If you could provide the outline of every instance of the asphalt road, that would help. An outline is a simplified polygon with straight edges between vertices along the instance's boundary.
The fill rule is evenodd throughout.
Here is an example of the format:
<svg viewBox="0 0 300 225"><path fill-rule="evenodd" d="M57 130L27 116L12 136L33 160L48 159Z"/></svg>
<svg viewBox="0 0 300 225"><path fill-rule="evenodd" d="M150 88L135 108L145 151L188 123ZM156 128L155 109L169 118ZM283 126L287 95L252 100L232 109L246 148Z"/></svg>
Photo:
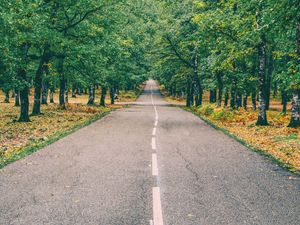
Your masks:
<svg viewBox="0 0 300 225"><path fill-rule="evenodd" d="M191 113L169 105L163 100L154 81L149 81L144 92L133 106L113 112L104 118L41 150L0 170L0 225L47 225L73 225L77 224L86 225L220 225L300 225L300 179L274 164L264 157L248 149L220 132L213 129Z"/></svg>

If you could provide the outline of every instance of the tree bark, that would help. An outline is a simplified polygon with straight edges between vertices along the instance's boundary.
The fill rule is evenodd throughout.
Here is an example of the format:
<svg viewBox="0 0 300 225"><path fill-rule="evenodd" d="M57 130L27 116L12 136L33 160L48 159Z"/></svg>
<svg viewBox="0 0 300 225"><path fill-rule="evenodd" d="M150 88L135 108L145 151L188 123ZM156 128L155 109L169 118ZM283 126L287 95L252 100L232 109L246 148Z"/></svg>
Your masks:
<svg viewBox="0 0 300 225"><path fill-rule="evenodd" d="M245 93L243 97L243 107L246 111L247 109L247 103L248 97L248 93Z"/></svg>
<svg viewBox="0 0 300 225"><path fill-rule="evenodd" d="M216 74L218 86L218 107L221 107L223 94L223 87L222 74L219 72Z"/></svg>
<svg viewBox="0 0 300 225"><path fill-rule="evenodd" d="M95 93L95 89L93 85L91 85L89 89L89 99L87 105L94 105Z"/></svg>
<svg viewBox="0 0 300 225"><path fill-rule="evenodd" d="M5 93L5 98L4 102L6 103L10 103L9 90L6 90Z"/></svg>
<svg viewBox="0 0 300 225"><path fill-rule="evenodd" d="M34 88L35 86L34 93L34 103L33 108L32 115L39 115L41 112L40 108L41 104L41 96L42 86L42 82L43 66L44 62L41 58L40 63L36 72L34 83Z"/></svg>
<svg viewBox="0 0 300 225"><path fill-rule="evenodd" d="M266 110L269 110L270 104L271 87L272 78L273 68L273 57L272 50L271 48L269 55L268 63L268 67L266 81Z"/></svg>
<svg viewBox="0 0 300 225"><path fill-rule="evenodd" d="M292 113L291 120L288 126L289 127L294 127L292 128L300 127L300 98L300 93L299 89L295 88L293 90L292 107Z"/></svg>
<svg viewBox="0 0 300 225"><path fill-rule="evenodd" d="M58 73L60 76L60 83L59 100L59 104L62 109L66 109L65 100L65 94L66 82L63 72L64 74L64 59L63 57L59 59L58 67L57 69Z"/></svg>
<svg viewBox="0 0 300 225"><path fill-rule="evenodd" d="M74 83L72 86L72 98L76 98L76 87Z"/></svg>
<svg viewBox="0 0 300 225"><path fill-rule="evenodd" d="M235 109L236 107L236 81L234 78L232 81L231 92L231 96L230 105L231 109Z"/></svg>
<svg viewBox="0 0 300 225"><path fill-rule="evenodd" d="M29 89L26 84L20 91L20 97L21 105L20 116L18 121L21 122L30 122L29 115ZM19 77L25 82L27 80L27 76L26 71L25 69L20 69L18 73L19 73Z"/></svg>
<svg viewBox="0 0 300 225"><path fill-rule="evenodd" d="M253 111L256 111L256 91L254 90L253 89L251 97L252 101L252 107Z"/></svg>
<svg viewBox="0 0 300 225"><path fill-rule="evenodd" d="M229 96L228 90L226 90L225 95L224 103L224 107L227 107L228 106Z"/></svg>
<svg viewBox="0 0 300 225"><path fill-rule="evenodd" d="M114 103L115 105L115 91L114 87L110 87L110 98L112 106Z"/></svg>
<svg viewBox="0 0 300 225"><path fill-rule="evenodd" d="M48 83L47 81L43 81L42 84L42 103L43 105L47 105L48 104L47 100L48 102Z"/></svg>
<svg viewBox="0 0 300 225"><path fill-rule="evenodd" d="M266 72L266 47L265 38L263 34L260 35L260 40L257 48L258 52L259 69L258 76L259 74L258 87L258 92L259 90L258 97L259 97L258 118L256 124L259 125L263 126L268 125L266 110L266 90L265 86ZM256 20L257 30L261 29L260 28L260 23L259 25L260 19L260 13L262 6L262 0L260 0L259 5L259 9L256 13Z"/></svg>
<svg viewBox="0 0 300 225"><path fill-rule="evenodd" d="M15 106L18 107L20 106L20 92L16 90L15 93Z"/></svg>
<svg viewBox="0 0 300 225"><path fill-rule="evenodd" d="M287 94L285 90L283 90L281 91L282 101L282 107L283 105L282 109L282 113L285 115L287 111L287 102L288 104L287 98Z"/></svg>
<svg viewBox="0 0 300 225"><path fill-rule="evenodd" d="M55 93L54 85L51 85L50 92L50 103L54 103L54 91Z"/></svg>
<svg viewBox="0 0 300 225"><path fill-rule="evenodd" d="M101 93L100 106L106 107L105 106L105 100L106 96L107 88L106 86L102 86L101 89Z"/></svg>
<svg viewBox="0 0 300 225"><path fill-rule="evenodd" d="M292 109L292 114L290 122L288 126L291 127L300 127L300 121L299 117L300 113L300 84L298 83L296 84L294 84L292 88L293 90ZM297 57L296 61L299 66L300 62L300 17L299 15L297 19L296 36L296 49Z"/></svg>

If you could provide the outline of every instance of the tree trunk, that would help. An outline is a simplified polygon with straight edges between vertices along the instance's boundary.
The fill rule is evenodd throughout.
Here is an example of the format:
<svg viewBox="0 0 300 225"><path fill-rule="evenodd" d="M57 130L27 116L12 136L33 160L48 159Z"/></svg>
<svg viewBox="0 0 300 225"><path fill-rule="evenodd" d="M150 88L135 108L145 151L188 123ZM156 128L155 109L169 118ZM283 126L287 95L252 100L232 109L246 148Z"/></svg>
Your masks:
<svg viewBox="0 0 300 225"><path fill-rule="evenodd" d="M106 96L107 88L106 86L102 86L101 90L101 94L100 105L101 106L105 107L105 100Z"/></svg>
<svg viewBox="0 0 300 225"><path fill-rule="evenodd" d="M266 108L266 93L265 84L266 64L265 47L265 43L263 39L262 38L261 42L258 47L259 67L259 83L258 87L259 93L259 103L258 110L259 108L258 114L257 125L268 125L267 119Z"/></svg>
<svg viewBox="0 0 300 225"><path fill-rule="evenodd" d="M217 77L218 89L218 107L221 107L223 94L223 86L222 75L219 71L216 76Z"/></svg>
<svg viewBox="0 0 300 225"><path fill-rule="evenodd" d="M228 90L226 90L225 95L224 103L224 107L227 107L228 106L229 96Z"/></svg>
<svg viewBox="0 0 300 225"><path fill-rule="evenodd" d="M48 96L48 82L44 80L42 83L42 103L43 105L47 105L48 103L47 104Z"/></svg>
<svg viewBox="0 0 300 225"><path fill-rule="evenodd" d="M285 90L283 90L281 91L282 99L282 107L283 105L282 109L282 113L285 115L287 111L287 102L288 104L287 98L287 94Z"/></svg>
<svg viewBox="0 0 300 225"><path fill-rule="evenodd" d="M258 83L258 93L259 103L258 110L259 108L258 114L258 118L256 124L264 126L264 125L268 125L266 110L266 88L265 84L266 80L266 46L264 34L261 34L260 38L260 42L257 47L258 53L259 68L258 71L259 78ZM260 0L259 3L259 8L256 13L256 26L258 31L260 28L260 22L261 18L260 17L260 13L262 10L262 0Z"/></svg>
<svg viewBox="0 0 300 225"><path fill-rule="evenodd" d="M76 87L74 83L72 86L72 98L76 98Z"/></svg>
<svg viewBox="0 0 300 225"><path fill-rule="evenodd" d="M69 103L69 90L67 82L67 80L65 80L65 103Z"/></svg>
<svg viewBox="0 0 300 225"><path fill-rule="evenodd" d="M246 111L247 109L247 103L248 97L248 93L245 93L243 97L243 107Z"/></svg>
<svg viewBox="0 0 300 225"><path fill-rule="evenodd" d="M32 115L39 115L41 112L40 108L41 104L41 100L42 82L43 66L44 62L42 58L40 61L40 63L36 72L34 83L34 88L35 86L34 93L34 103L33 108Z"/></svg>
<svg viewBox="0 0 300 225"><path fill-rule="evenodd" d="M60 84L59 99L59 104L62 109L66 109L65 100L65 92L66 82L64 78L64 77L63 75L60 79Z"/></svg>
<svg viewBox="0 0 300 225"><path fill-rule="evenodd" d="M289 127L294 127L292 128L300 127L300 95L300 90L295 88L294 88L293 92L292 107L292 113L291 120L288 126Z"/></svg>
<svg viewBox="0 0 300 225"><path fill-rule="evenodd" d="M273 57L272 50L270 50L268 62L268 68L266 80L266 110L269 110L270 104L271 87L272 78L273 68Z"/></svg>
<svg viewBox="0 0 300 225"><path fill-rule="evenodd" d="M111 87L110 90L110 98L112 106L114 103L115 105L115 91L114 87Z"/></svg>
<svg viewBox="0 0 300 225"><path fill-rule="evenodd" d="M50 103L54 103L54 91L55 93L54 85L52 85L50 89Z"/></svg>
<svg viewBox="0 0 300 225"><path fill-rule="evenodd" d="M231 89L231 94L230 107L233 109L237 108L236 107L236 81L237 80L233 79Z"/></svg>
<svg viewBox="0 0 300 225"><path fill-rule="evenodd" d="M300 84L298 83L292 87L293 91L292 108L292 113L291 120L289 124L289 127L300 127L300 118L299 120L300 112ZM300 17L299 15L297 19L296 36L296 46L297 58L296 60L298 66L300 63Z"/></svg>
<svg viewBox="0 0 300 225"><path fill-rule="evenodd" d="M44 80L42 87L42 105L47 105L48 103L48 83L45 81Z"/></svg>
<svg viewBox="0 0 300 225"><path fill-rule="evenodd" d="M9 94L9 90L8 90L6 91L5 92L5 98L4 102L6 103L10 103L9 97L10 99Z"/></svg>
<svg viewBox="0 0 300 225"><path fill-rule="evenodd" d="M21 122L30 122L29 115L29 89L26 84L20 91L20 97L21 105L20 116L18 121ZM27 79L26 69L25 71L25 69L21 69L19 72L19 77L24 81L28 80Z"/></svg>
<svg viewBox="0 0 300 225"><path fill-rule="evenodd" d="M237 93L236 101L236 105L238 108L242 107L242 95L239 90Z"/></svg>
<svg viewBox="0 0 300 225"><path fill-rule="evenodd" d="M210 90L210 103L215 103L216 101L216 90Z"/></svg>
<svg viewBox="0 0 300 225"><path fill-rule="evenodd" d="M91 85L89 89L89 99L87 105L94 105L94 101L95 93L94 95L95 89L93 85Z"/></svg>
<svg viewBox="0 0 300 225"><path fill-rule="evenodd" d="M15 106L18 107L20 106L20 92L19 91L15 91Z"/></svg>
<svg viewBox="0 0 300 225"><path fill-rule="evenodd" d="M252 107L253 111L256 111L256 91L254 90L253 89L251 97L252 101Z"/></svg>

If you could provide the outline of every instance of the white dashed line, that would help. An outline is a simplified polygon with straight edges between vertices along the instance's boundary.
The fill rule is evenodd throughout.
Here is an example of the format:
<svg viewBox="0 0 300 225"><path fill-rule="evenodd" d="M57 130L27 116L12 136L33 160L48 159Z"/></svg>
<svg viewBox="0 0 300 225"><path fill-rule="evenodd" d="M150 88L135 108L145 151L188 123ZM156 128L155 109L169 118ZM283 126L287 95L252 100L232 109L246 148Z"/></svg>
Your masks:
<svg viewBox="0 0 300 225"><path fill-rule="evenodd" d="M152 175L154 176L158 176L158 168L157 155L158 154L154 153L152 155Z"/></svg>
<svg viewBox="0 0 300 225"><path fill-rule="evenodd" d="M158 187L153 187L153 194L152 192L153 198L153 220L150 220L150 225L163 225L162 208L161 203L160 192L160 188ZM156 137L155 139L157 129L158 121L159 118L157 108L154 103L153 94L153 88L151 84L151 101L154 108L155 114L155 118L154 127L152 133L152 139L151 143L152 147L152 150L156 150ZM152 175L154 176L158 176L158 167L157 154L153 152L152 157Z"/></svg>
<svg viewBox="0 0 300 225"><path fill-rule="evenodd" d="M154 126L152 133L153 136L157 135L156 134L156 132L157 128L155 127Z"/></svg>
<svg viewBox="0 0 300 225"><path fill-rule="evenodd" d="M160 188L158 187L153 187L153 219L154 225L163 225L162 209L161 204L160 192Z"/></svg>
<svg viewBox="0 0 300 225"><path fill-rule="evenodd" d="M155 137L152 137L152 143L151 141L152 149L152 150L156 150L156 141Z"/></svg>

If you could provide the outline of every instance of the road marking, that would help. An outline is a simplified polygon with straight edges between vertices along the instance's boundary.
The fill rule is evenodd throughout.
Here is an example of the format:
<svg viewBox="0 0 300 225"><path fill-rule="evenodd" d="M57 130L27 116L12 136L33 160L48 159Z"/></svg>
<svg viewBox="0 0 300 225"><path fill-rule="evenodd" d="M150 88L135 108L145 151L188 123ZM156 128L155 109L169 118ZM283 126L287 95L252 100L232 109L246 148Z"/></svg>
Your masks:
<svg viewBox="0 0 300 225"><path fill-rule="evenodd" d="M153 220L150 220L150 225L154 225L153 222Z"/></svg>
<svg viewBox="0 0 300 225"><path fill-rule="evenodd" d="M156 134L156 132L157 128L155 127L154 126L152 133L153 136L157 135Z"/></svg>
<svg viewBox="0 0 300 225"><path fill-rule="evenodd" d="M160 192L160 188L158 187L153 187L153 219L154 225L163 225L162 210L161 203Z"/></svg>
<svg viewBox="0 0 300 225"><path fill-rule="evenodd" d="M156 150L156 141L155 137L152 137L152 143L151 141L152 149L152 150Z"/></svg>
<svg viewBox="0 0 300 225"><path fill-rule="evenodd" d="M158 165L157 158L157 154L153 153L152 156L152 175L154 176L158 176Z"/></svg>
<svg viewBox="0 0 300 225"><path fill-rule="evenodd" d="M158 124L158 121L156 120L154 124L155 128Z"/></svg>

